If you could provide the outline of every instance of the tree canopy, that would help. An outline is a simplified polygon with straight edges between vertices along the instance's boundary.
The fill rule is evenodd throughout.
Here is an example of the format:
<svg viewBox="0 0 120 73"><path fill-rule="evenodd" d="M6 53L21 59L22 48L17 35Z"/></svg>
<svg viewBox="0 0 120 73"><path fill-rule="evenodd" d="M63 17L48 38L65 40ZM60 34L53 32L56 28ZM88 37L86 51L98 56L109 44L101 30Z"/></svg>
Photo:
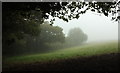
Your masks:
<svg viewBox="0 0 120 73"><path fill-rule="evenodd" d="M15 39L15 42L12 42L9 46L6 40L4 39L2 39L6 42L3 43L4 47L3 47L4 49L3 50L4 54L9 54L10 52L12 56L12 54L16 54L18 53L19 55L20 51L22 53L29 52L27 53L32 52L38 52L42 51L41 52L45 50L45 51L50 50L50 45L48 44L57 43L64 43L65 41L65 36L63 32L63 29L57 26L52 26L48 23L44 22L43 24L40 24L40 26L37 26L37 30L41 30L40 31L36 36L33 36L28 34L24 34L24 35L23 39L19 39L15 36L13 36L17 33L10 33L14 35L12 36L11 37ZM29 25L33 24L31 23L27 24ZM35 27L30 27L33 28Z"/></svg>
<svg viewBox="0 0 120 73"><path fill-rule="evenodd" d="M33 19L29 20L25 18L21 15L19 11L9 12L11 11L5 11L3 14L3 23L2 21L3 25L2 24L3 31L2 29L3 35L2 34L3 38L3 48L7 47L8 49L8 45L9 46L14 43L18 40L20 40L24 38L26 34L32 35L33 36L37 36L40 31L39 28L40 24L35 21L35 19ZM42 18L41 19L42 21Z"/></svg>
<svg viewBox="0 0 120 73"><path fill-rule="evenodd" d="M65 37L62 31L63 31L63 29L57 26L50 26L50 24L42 24L41 26L41 30L39 38L40 38L40 41L44 40L42 41L44 42L51 43L55 42L53 43L57 42L61 42L61 43L65 41Z"/></svg>
<svg viewBox="0 0 120 73"><path fill-rule="evenodd" d="M50 14L53 18L53 20L50 22L54 21L54 16L55 17L59 17L57 18L63 19L63 20L68 22L68 21L73 19L76 18L78 19L80 16L80 14L82 14L86 13L87 10L91 10L91 11L99 13L103 13L105 16L109 16L107 15L111 14L113 15L112 19L116 19L118 18L114 16L117 12L118 2L115 1L111 2L96 2L98 1L94 2L93 1L89 2L26 2L22 3L24 2L14 3L3 3L3 11L22 11L21 15L23 15L25 17L30 18L31 16L31 12L29 11L34 10L40 12L38 11L42 11L42 18L46 19L50 18L49 17Z"/></svg>

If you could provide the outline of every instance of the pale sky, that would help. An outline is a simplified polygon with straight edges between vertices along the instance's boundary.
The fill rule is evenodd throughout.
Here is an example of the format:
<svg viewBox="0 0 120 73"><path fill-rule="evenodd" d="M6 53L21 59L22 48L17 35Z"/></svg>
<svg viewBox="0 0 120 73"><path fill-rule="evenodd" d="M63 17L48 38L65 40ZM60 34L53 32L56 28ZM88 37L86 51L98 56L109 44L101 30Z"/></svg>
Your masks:
<svg viewBox="0 0 120 73"><path fill-rule="evenodd" d="M78 27L82 29L84 33L86 33L88 36L88 41L86 42L93 42L98 41L96 42L103 41L114 40L118 40L118 22L111 21L111 18L109 17L103 16L105 15L100 15L100 14L89 11L88 12L82 15L81 15L79 19L75 19L68 22L66 22L57 18L53 25L55 26L59 26L59 27L63 28L64 35L65 34L67 34L70 29L76 27Z"/></svg>

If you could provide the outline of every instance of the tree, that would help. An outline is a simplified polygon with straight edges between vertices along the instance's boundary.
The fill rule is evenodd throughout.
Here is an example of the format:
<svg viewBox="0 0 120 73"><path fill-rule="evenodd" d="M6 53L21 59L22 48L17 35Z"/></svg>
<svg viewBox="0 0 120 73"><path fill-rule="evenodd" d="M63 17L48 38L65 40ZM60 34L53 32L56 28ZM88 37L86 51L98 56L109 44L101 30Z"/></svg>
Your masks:
<svg viewBox="0 0 120 73"><path fill-rule="evenodd" d="M4 50L3 48L3 53L14 51L15 51L15 49L19 47L17 46L21 44L19 42L23 40L24 42L23 38L24 39L26 34L33 36L35 36L40 32L39 27L39 23L36 22L35 19L33 19L29 20L25 18L20 14L22 12L20 11L15 11L12 13L11 13L12 11L4 11L3 16L3 22L2 29L3 27L2 33L3 31L2 36L3 36L2 39L3 39L2 42L3 46Z"/></svg>
<svg viewBox="0 0 120 73"><path fill-rule="evenodd" d="M43 42L51 43L56 42L64 42L65 37L62 31L63 31L63 29L57 26L51 26L48 24L42 24L41 27L41 31L40 36L39 36L42 41L43 39Z"/></svg>
<svg viewBox="0 0 120 73"><path fill-rule="evenodd" d="M49 43L62 42L60 43L64 42L65 38L65 37L62 31L63 31L63 29L57 26L51 26L48 24L41 24L40 28L41 30L40 34L38 34L40 35L36 37L36 41L38 41L42 43Z"/></svg>
<svg viewBox="0 0 120 73"><path fill-rule="evenodd" d="M87 42L87 38L88 38L86 34L79 28L74 28L70 30L66 39L67 43L70 43L72 45L79 45L85 42L86 40Z"/></svg>
<svg viewBox="0 0 120 73"><path fill-rule="evenodd" d="M117 19L117 17L114 17L114 16L117 12L118 3L120 3L113 0L110 2L97 2L97 0L93 2L93 0L90 1L92 2L73 2L75 1L71 2L34 2L18 3L3 3L3 6L5 10L7 9L14 10L12 11L16 10L23 11L23 15L22 13L22 15L25 17L29 18L31 14L30 12L29 14L29 11L34 10L39 12L41 9L42 13L42 18L46 19L50 18L49 17L50 14L53 18L53 20L50 22L54 21L54 16L55 17L59 17L57 18L63 19L63 20L68 22L70 20L76 18L78 19L80 16L80 14L84 14L87 10L90 10L94 12L102 13L106 16L107 16L112 13L113 14L113 19ZM28 12L26 13L24 13L24 12Z"/></svg>
<svg viewBox="0 0 120 73"><path fill-rule="evenodd" d="M65 36L62 31L63 31L63 29L57 26L52 26L49 24L47 23L49 22L44 22L44 23L40 25L39 29L41 30L38 36L33 37L29 36L25 38L28 39L25 41L27 41L26 45L27 43L27 48L32 48L30 49L36 50L36 49L40 51L44 50L48 50L50 47L49 43L50 44L55 43L59 43L57 42L62 43L65 41Z"/></svg>

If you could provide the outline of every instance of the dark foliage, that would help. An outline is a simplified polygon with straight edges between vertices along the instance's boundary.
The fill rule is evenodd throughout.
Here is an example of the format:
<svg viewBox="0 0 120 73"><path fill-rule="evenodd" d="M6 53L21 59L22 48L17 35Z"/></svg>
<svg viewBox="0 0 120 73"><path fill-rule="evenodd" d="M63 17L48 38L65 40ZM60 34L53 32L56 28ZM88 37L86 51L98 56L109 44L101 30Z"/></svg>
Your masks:
<svg viewBox="0 0 120 73"><path fill-rule="evenodd" d="M23 11L22 15L25 17L28 17L29 18L31 14L29 13L25 13L23 12L28 12L32 10L34 10L39 12L41 10L42 12L42 16L44 19L48 19L50 14L51 16L56 17L57 17L64 20L65 21L66 21L76 18L78 19L80 16L80 14L84 14L87 10L90 10L94 12L97 11L98 13L102 13L106 16L110 15L108 14L110 13L114 14L113 15L117 13L116 11L117 11L116 9L118 5L118 3L116 2L70 2L72 3L64 2L59 3L61 2L26 2L22 3L24 2L21 2L17 3L3 3L3 9L4 13L6 11L12 10L13 11L20 10L18 11ZM85 8L84 10L80 10L84 8Z"/></svg>

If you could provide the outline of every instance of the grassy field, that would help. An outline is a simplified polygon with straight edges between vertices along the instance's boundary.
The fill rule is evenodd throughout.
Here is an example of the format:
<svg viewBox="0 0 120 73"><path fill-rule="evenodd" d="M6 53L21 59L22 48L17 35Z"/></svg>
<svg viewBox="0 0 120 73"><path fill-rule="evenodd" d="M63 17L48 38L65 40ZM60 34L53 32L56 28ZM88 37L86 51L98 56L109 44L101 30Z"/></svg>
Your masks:
<svg viewBox="0 0 120 73"><path fill-rule="evenodd" d="M118 53L118 42L106 42L102 43L93 43L81 46L80 46L69 48L58 50L51 52L38 54L34 54L21 56L16 56L4 59L3 60L3 71L6 70L12 70L10 69L15 67L18 68L21 66L22 67L28 65L33 65L33 67L35 63L35 67L37 64L37 67L41 65L46 67L47 69L47 66L43 64L48 64L48 63L52 65L54 64L58 64L64 61L68 61L69 64L70 59L71 60L78 59L78 58L80 59L87 58L91 57L104 55L107 54L105 55L111 54ZM110 61L111 59L113 57L110 57ZM89 59L86 59L86 63L87 61ZM74 62L73 60L72 64ZM67 62L63 62L66 63L67 63Z"/></svg>

